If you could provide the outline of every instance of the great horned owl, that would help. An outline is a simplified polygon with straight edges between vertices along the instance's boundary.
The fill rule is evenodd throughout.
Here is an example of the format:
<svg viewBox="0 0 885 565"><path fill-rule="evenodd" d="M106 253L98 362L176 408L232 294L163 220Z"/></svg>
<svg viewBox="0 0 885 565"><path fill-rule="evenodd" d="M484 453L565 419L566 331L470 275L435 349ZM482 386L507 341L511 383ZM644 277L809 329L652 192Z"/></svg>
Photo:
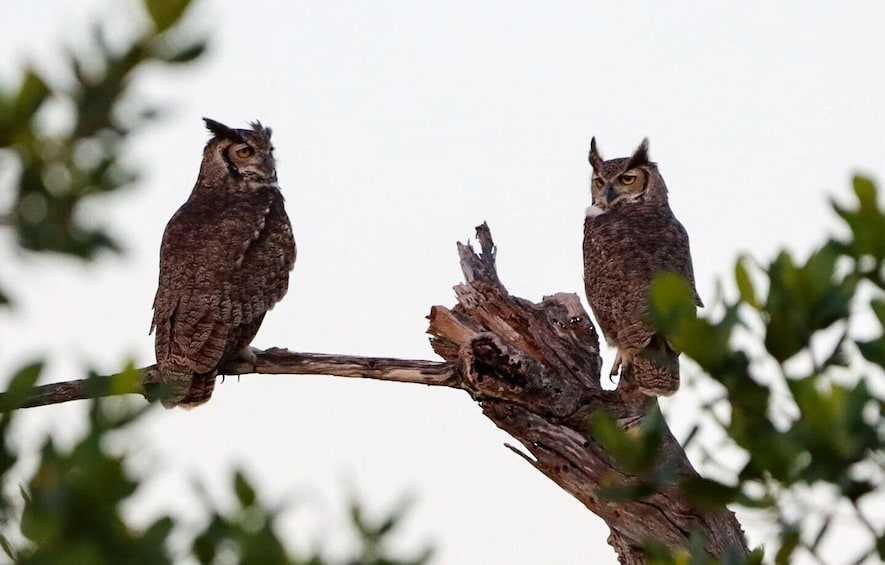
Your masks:
<svg viewBox="0 0 885 565"><path fill-rule="evenodd" d="M233 129L213 120L203 118L213 136L205 146L198 179L188 199L173 216L166 227L161 245L159 283L153 306L154 312L151 331L155 331L155 349L159 370L173 389L172 396L163 400L165 406L195 406L210 400L220 366L238 356L254 362L255 357L249 346L267 313L287 292L289 275L296 257L295 241L278 184L270 129L255 121L250 129Z"/></svg>
<svg viewBox="0 0 885 565"><path fill-rule="evenodd" d="M668 203L667 187L655 164L649 160L647 139L643 140L632 156L604 161L592 138L589 159L593 172L591 185L592 201L585 218L583 247L585 290L592 310L608 343L619 350L611 371L613 377L621 369L628 369L639 389L648 396L673 394L679 387L678 352L663 338L655 332L648 319L648 294L653 279L659 272L670 271L681 276L690 284L698 307L703 305L696 292L687 232L673 214Z"/></svg>

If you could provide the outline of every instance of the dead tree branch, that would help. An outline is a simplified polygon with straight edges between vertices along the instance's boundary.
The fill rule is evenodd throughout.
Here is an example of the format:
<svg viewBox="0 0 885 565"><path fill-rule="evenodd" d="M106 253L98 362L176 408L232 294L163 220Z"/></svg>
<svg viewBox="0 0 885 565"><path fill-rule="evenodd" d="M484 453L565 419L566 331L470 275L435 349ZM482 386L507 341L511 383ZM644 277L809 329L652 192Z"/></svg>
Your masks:
<svg viewBox="0 0 885 565"><path fill-rule="evenodd" d="M226 365L220 373L226 375L267 374L279 374L324 375L355 378L363 378L459 388L452 363L416 360L293 352L279 348L272 348L257 354L256 365L239 360ZM20 407L31 408L79 400L127 394L140 394L151 401L160 395L164 380L156 365L136 369L137 377L133 380L125 373L64 382L52 383L36 387ZM4 394L0 394L0 405L3 405Z"/></svg>
<svg viewBox="0 0 885 565"><path fill-rule="evenodd" d="M606 521L611 530L609 541L624 565L645 563L644 547L650 540L671 549L687 547L692 533L702 534L707 552L714 556L745 556L748 552L739 523L727 508L700 508L692 505L677 485L682 479L698 477L680 445L666 428L654 469L630 472L588 433L592 416L600 410L612 415L625 430L641 426L658 402L640 393L626 374L615 391L606 391L599 384L601 364L598 335L576 294L554 294L536 304L509 294L499 279L495 265L495 248L487 225L477 227L480 254L469 245L457 244L465 282L455 287L458 304L451 309L434 305L429 316L432 347L446 362L301 353L275 348L258 355L256 364L239 362L223 367L222 374L318 374L424 384L463 389L480 405L485 415L522 444L528 454L509 446L545 475ZM165 384L155 365L131 373L41 386L34 390L24 406L40 406L78 399L137 393L154 400ZM670 477L640 498L613 499L606 487L643 485L649 475Z"/></svg>
<svg viewBox="0 0 885 565"><path fill-rule="evenodd" d="M519 441L529 453L524 459L605 520L611 529L609 540L623 565L645 563L643 546L651 540L672 549L688 546L692 531L703 535L708 554L743 556L748 553L741 528L732 512L723 507L712 511L693 506L677 487L680 479L697 477L681 446L666 428L657 462L649 474L668 473L675 478L640 499L614 500L606 495L605 486L642 484L644 476L626 471L588 432L592 415L599 410L611 414L627 429L640 425L657 403L638 392L627 374L614 392L600 388L599 338L576 294L561 294L545 297L538 305L510 295L500 282L495 267L495 246L485 223L476 229L481 251L478 255L469 245L458 245L465 282L455 288L458 304L452 309L436 306L431 310L429 331L435 352L456 366L464 388L480 404L486 416Z"/></svg>

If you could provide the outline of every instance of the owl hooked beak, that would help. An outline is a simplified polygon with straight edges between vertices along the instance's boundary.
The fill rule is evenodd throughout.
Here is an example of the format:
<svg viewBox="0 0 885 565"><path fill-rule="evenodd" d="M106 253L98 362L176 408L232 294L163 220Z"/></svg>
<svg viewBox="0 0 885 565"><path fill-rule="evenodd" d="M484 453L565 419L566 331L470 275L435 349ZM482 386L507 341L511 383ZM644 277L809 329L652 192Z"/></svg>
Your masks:
<svg viewBox="0 0 885 565"><path fill-rule="evenodd" d="M608 211L611 206L610 200L614 196L610 196L611 188L609 189L600 201L593 201L591 206L586 209L586 216L592 218L596 217Z"/></svg>
<svg viewBox="0 0 885 565"><path fill-rule="evenodd" d="M610 184L607 189L605 193L605 202L607 207L611 207L615 201L618 197L618 193L614 185L615 184Z"/></svg>

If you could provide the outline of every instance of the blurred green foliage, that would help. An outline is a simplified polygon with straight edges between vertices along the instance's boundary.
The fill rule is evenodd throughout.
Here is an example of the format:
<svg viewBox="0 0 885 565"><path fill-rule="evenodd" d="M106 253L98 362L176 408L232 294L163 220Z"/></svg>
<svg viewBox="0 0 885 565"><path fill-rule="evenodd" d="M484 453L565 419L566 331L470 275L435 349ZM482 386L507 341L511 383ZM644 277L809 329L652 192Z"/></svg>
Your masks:
<svg viewBox="0 0 885 565"><path fill-rule="evenodd" d="M197 532L186 532L173 517L163 515L140 529L128 525L122 508L146 480L131 475L127 470L128 453L111 452L109 439L126 435L152 407L132 408L131 404L114 399L91 401L87 432L69 448L61 448L48 438L42 443L38 467L20 487L21 497L10 497L6 487L0 500L0 547L9 558L21 564L98 563L153 565L188 561L204 564L272 564L321 565L329 563L344 565L421 565L429 561L433 551L425 548L413 556L398 555L388 547L406 509L402 504L376 522L366 518L360 504L351 502L350 537L356 541L349 555L330 557L317 550L299 552L287 547L277 531L276 520L286 508L269 509L262 501L257 489L242 472L235 472L231 482L235 503L233 509L221 510L205 496L203 525ZM15 411L0 415L0 476L5 488L13 474L17 456L10 446L8 434L10 421L15 417ZM35 378L33 367L27 367L14 379L13 388L25 391ZM183 537L187 538L183 550L179 549Z"/></svg>
<svg viewBox="0 0 885 565"><path fill-rule="evenodd" d="M0 228L15 230L19 245L26 250L55 252L90 259L103 250L119 250L119 244L102 223L82 213L83 205L97 198L131 185L138 173L123 159L130 136L156 115L156 111L131 95L129 86L136 75L157 64L172 65L191 63L203 54L207 45L205 39L189 37L184 19L191 0L145 0L148 25L124 47L111 47L100 24L94 26L90 44L81 50L67 49L62 60L64 66L47 77L32 66L26 67L17 87L0 83L0 168L10 175L0 190L11 192L11 208L0 210ZM8 303L8 298L0 290L0 304Z"/></svg>
<svg viewBox="0 0 885 565"><path fill-rule="evenodd" d="M317 550L300 553L287 547L276 531L276 520L285 508L270 509L262 502L257 489L242 472L234 473L230 487L236 501L235 508L222 511L206 497L203 528L189 534L175 518L163 515L141 529L129 525L122 509L146 480L127 472L127 454L111 452L109 439L128 433L151 407L136 409L118 400L91 402L86 433L72 446L64 449L48 438L43 441L36 470L22 478L18 455L9 441L10 424L42 372L42 361L23 366L10 380L0 408L0 550L13 561L24 564L102 563L151 565L186 561L208 564L302 564L421 565L431 558L430 548L404 558L387 547L406 509L400 505L376 522L366 517L361 505L352 501L350 531L355 546L345 557L330 557ZM188 64L198 59L206 49L206 40L189 37L185 17L192 0L143 0L147 26L123 48L110 47L100 26L95 27L85 56L69 50L64 60L66 70L51 78L28 66L17 88L0 84L0 166L12 176L0 190L11 191L11 209L0 209L0 229L15 230L18 247L31 252L53 252L90 260L102 251L121 249L106 227L83 216L81 206L100 196L132 185L138 174L125 160L126 141L157 114L153 108L136 106L129 87L135 75L159 64ZM110 384L124 391L134 390L138 374L131 366ZM180 539L191 536L183 552L170 538ZM57 123L47 123L47 108L55 110ZM19 496L11 495L14 480L19 482ZM0 291L0 304L9 304L9 298ZM59 120L58 109L64 110L65 117ZM96 379L96 387L109 385Z"/></svg>
<svg viewBox="0 0 885 565"><path fill-rule="evenodd" d="M723 389L724 395L704 408L744 457L731 482L681 477L657 460L664 429L661 413L655 409L638 429L625 433L614 419L598 413L591 423L592 433L631 472L651 471L639 485L602 485L612 500L642 498L663 482L678 480L683 491L699 508L714 509L726 504L763 510L777 525L780 535L767 554L777 563L789 563L802 554L814 557L835 523L850 514L869 543L852 549L851 559L885 560L885 528L866 515L868 503L885 490L885 428L882 423L885 358L885 214L871 179L854 178L854 203L833 207L845 224L844 237L828 239L804 261L784 251L765 267L743 257L735 264L736 299L723 299L698 318L691 293L683 280L669 274L658 278L649 297L655 325ZM145 413L111 401L91 402L86 434L69 449L45 439L37 468L20 486L21 497L12 497L8 487L19 457L9 442L10 421L43 369L39 362L22 367L10 381L0 420L0 475L4 487L0 496L0 549L18 563L171 563L187 559L201 563L420 564L430 560L429 549L409 558L393 557L387 543L405 510L398 508L376 523L367 518L359 503L351 505L351 526L358 545L352 556L335 560L316 552L294 553L277 535L275 524L281 510L264 506L257 489L242 472L234 473L230 486L237 502L235 508L221 511L207 499L205 525L193 535L184 553L175 553L170 542L179 525L166 515L143 528L129 526L121 510L144 480L127 473L125 453L110 453L106 439L127 432ZM0 84L0 167L9 174L10 208L0 210L0 228L14 230L19 247L34 252L55 252L89 260L102 251L121 248L103 224L83 216L83 204L132 184L138 173L124 161L127 140L157 114L154 108L135 105L129 86L133 77L153 64L176 65L193 63L206 51L206 40L189 36L185 19L191 0L142 0L149 24L123 48L110 46L100 25L94 28L87 56L69 49L64 60L65 71L51 78L27 66L17 86ZM694 533L686 550L674 555L651 543L648 548L649 563L706 563L702 540ZM789 505L823 484L836 494L833 502L805 512ZM757 549L746 562L761 563L764 554ZM734 556L722 556L722 563L736 563ZM0 305L9 301L0 289Z"/></svg>
<svg viewBox="0 0 885 565"><path fill-rule="evenodd" d="M844 550L846 563L885 559L885 523L876 523L869 509L885 500L885 427L882 420L885 385L885 217L873 180L855 176L853 183L855 201L847 205L832 204L845 225L843 237L831 237L802 261L783 250L766 266L741 257L735 266L736 299L725 299L697 316L686 283L673 275L658 276L649 296L654 324L725 391L720 397L704 407L708 420L718 424L743 462L729 482L706 479L682 480L683 492L700 507L717 508L725 504L760 510L777 527L777 540L766 548L767 557L784 564L802 558L820 559L818 552L836 525L852 524L865 543ZM691 562L706 562L706 557L692 552ZM650 446L640 443L635 449L646 454Z"/></svg>

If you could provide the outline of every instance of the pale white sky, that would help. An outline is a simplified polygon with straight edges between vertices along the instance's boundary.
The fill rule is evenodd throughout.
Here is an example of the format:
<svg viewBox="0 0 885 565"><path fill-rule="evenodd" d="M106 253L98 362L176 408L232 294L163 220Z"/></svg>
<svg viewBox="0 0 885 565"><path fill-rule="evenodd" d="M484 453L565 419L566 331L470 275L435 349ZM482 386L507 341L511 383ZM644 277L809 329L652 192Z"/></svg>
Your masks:
<svg viewBox="0 0 885 565"><path fill-rule="evenodd" d="M606 157L626 156L645 135L671 191L671 205L691 236L698 289L709 305L740 251L768 259L779 247L808 251L835 223L826 199L848 193L850 174L858 169L883 179L885 7L881 2L550 2L227 2L203 0L192 15L193 28L212 33L211 53L195 68L146 74L133 85L147 98L165 105L167 118L144 132L132 151L145 173L140 185L91 209L110 221L128 249L125 257L106 257L88 268L71 261L11 257L6 236L0 239L1 280L19 303L15 312L0 315L0 376L37 355L49 355L48 380L79 378L86 367L112 373L128 355L140 366L154 362L149 327L161 230L192 188L206 136L201 115L241 128L255 118L274 128L280 179L300 249L289 294L267 318L254 344L307 351L434 359L424 333L430 305L455 303L451 287L461 280L454 243L473 236L473 227L486 219L499 247L499 273L511 293L534 300L561 290L583 294L581 256L583 212L589 201L587 151L592 134ZM196 502L187 487L195 477L217 492L235 464L246 467L270 502L293 495L297 505L283 525L297 540L310 541L344 520L344 496L354 489L374 508L385 508L407 490L418 498L400 540L437 544L437 564L616 563L605 524L502 445L511 439L496 429L464 393L399 384L299 376L251 376L219 385L210 404L190 412L156 410L138 433L140 470L157 477L130 510L140 518L159 508L187 513ZM100 14L121 37L134 17L122 2L33 0L6 9L0 77L7 84L24 61L35 60L46 68L65 42L77 42L90 19ZM17 431L24 447L46 429L70 438L82 423L83 404L28 411ZM676 434L687 432L696 396L686 390L662 405ZM762 533L746 523L753 544Z"/></svg>

